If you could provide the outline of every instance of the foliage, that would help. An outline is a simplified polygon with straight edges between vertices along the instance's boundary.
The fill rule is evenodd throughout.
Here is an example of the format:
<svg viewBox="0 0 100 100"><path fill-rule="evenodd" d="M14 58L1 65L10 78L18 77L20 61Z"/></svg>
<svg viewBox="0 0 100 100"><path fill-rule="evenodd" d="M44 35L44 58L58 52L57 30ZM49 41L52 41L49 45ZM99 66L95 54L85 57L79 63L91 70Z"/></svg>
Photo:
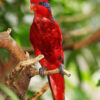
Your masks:
<svg viewBox="0 0 100 100"><path fill-rule="evenodd" d="M100 86L100 79L97 84L97 86Z"/></svg>
<svg viewBox="0 0 100 100"><path fill-rule="evenodd" d="M0 84L0 90L1 90L7 94L9 96L11 100L19 100L19 99L14 92L4 85L2 84Z"/></svg>
<svg viewBox="0 0 100 100"><path fill-rule="evenodd" d="M61 27L62 33L68 37L67 43L65 40L63 44L64 45L68 45L72 43L78 42L82 40L86 39L92 35L99 27L100 29L100 4L99 0L94 1L92 0L49 0L52 8L53 14L53 15L58 23L59 23ZM100 43L95 43L79 50L73 51L65 51L65 67L73 73L72 75L73 75L71 79L66 79L66 90L70 88L71 92L74 94L71 100L91 100L90 98L92 97L91 93L89 94L87 94L85 90L82 86L85 83L89 85L91 89L95 88L93 87L97 88L96 85L97 84L97 86L100 86L100 77L95 77L96 74L100 68ZM29 0L1 0L0 2L2 2L2 5L0 5L0 31L3 31L10 27L13 29L12 36L18 43L22 48L30 48L31 46L30 42L29 41L29 32L32 21L34 14L30 12L29 8L30 4L29 5ZM5 59L7 59L9 57L9 53L4 50L0 48L0 58ZM72 81L75 77L76 81L74 82ZM30 91L28 95L32 95ZM5 55L6 53L6 57Z"/></svg>

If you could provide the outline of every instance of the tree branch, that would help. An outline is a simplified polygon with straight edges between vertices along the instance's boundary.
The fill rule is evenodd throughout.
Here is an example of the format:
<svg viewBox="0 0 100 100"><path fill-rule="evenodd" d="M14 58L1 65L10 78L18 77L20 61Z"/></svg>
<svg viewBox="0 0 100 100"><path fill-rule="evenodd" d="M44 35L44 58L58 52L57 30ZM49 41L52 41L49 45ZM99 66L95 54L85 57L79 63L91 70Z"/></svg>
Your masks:
<svg viewBox="0 0 100 100"><path fill-rule="evenodd" d="M64 47L64 50L77 50L83 47L88 45L99 41L100 39L100 29L89 38L85 40L75 43L71 45L67 46Z"/></svg>
<svg viewBox="0 0 100 100"><path fill-rule="evenodd" d="M72 36L73 37L77 37L87 35L90 33L94 32L93 31L92 27L88 26L81 28L70 31L68 31L63 34L66 34L63 36L66 36L67 33L71 39Z"/></svg>
<svg viewBox="0 0 100 100"><path fill-rule="evenodd" d="M3 32L0 33L0 47L5 48L12 54L13 54L14 58L15 56L17 60L21 61L26 60L26 57L23 51L15 41L16 40L12 39L13 38L9 35L11 31L10 27L7 31Z"/></svg>
<svg viewBox="0 0 100 100"><path fill-rule="evenodd" d="M30 59L30 56L29 58L27 53L27 57L23 51L18 45L11 37L9 34L10 34L11 30L11 29L6 30L8 31L2 32L0 34L0 47L7 49L10 53L14 55L14 58L15 56L17 60L20 61L20 62L14 70L10 75L9 80L8 78L7 84L10 88L14 90L17 94L18 95L20 96L22 100L26 100L26 95L28 87L31 77L33 77L35 75L39 74L39 70L38 72L34 66L33 68L34 64L34 63L38 62L40 60L45 56L41 55L33 59ZM41 89L40 90L40 91L34 96L38 98L39 97L49 88L49 84L48 86L46 82L46 87L47 85L46 89L45 86ZM44 75L53 74L59 73L59 69L55 69L55 70L50 71L46 71L45 70ZM68 76L70 76L70 73L66 71L65 72L65 68L63 71L65 75L66 74ZM14 82L13 82L15 77L17 73L19 73L18 76L17 80ZM44 88L45 91L41 92ZM41 94L38 94L39 93Z"/></svg>
<svg viewBox="0 0 100 100"><path fill-rule="evenodd" d="M49 86L48 82L38 91L40 92L38 92L33 96L30 98L28 99L31 100L37 100L42 94L48 90Z"/></svg>
<svg viewBox="0 0 100 100"><path fill-rule="evenodd" d="M47 75L60 73L60 69L53 69L55 70L44 71L44 75ZM63 74L69 77L71 76L71 73L66 70L63 68ZM33 72L32 70L31 75L31 76L40 75L39 72L40 71L35 71ZM35 67L35 66L34 65L34 67Z"/></svg>
<svg viewBox="0 0 100 100"><path fill-rule="evenodd" d="M18 63L14 70L10 75L10 76L7 81L6 83L9 87L11 85L14 80L14 78L17 72L20 72L18 71L22 70L22 67L24 69L28 66L30 66L41 60L44 56L43 55L39 55L39 56L33 59L29 59L25 61L20 61L22 62Z"/></svg>
<svg viewBox="0 0 100 100"><path fill-rule="evenodd" d="M5 80L7 72L9 72L10 71L13 66L14 68L15 62L15 60L13 56L11 55L8 60L6 64L3 65L5 66L3 66L1 71L3 72L0 73L2 77L1 76L0 80L2 80L2 82L5 82Z"/></svg>

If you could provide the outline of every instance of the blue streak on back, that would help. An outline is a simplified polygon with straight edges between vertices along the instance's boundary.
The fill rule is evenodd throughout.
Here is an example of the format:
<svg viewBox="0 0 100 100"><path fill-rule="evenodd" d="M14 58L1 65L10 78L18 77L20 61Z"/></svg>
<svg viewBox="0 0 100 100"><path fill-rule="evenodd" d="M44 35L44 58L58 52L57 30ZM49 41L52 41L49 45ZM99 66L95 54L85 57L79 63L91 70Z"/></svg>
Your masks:
<svg viewBox="0 0 100 100"><path fill-rule="evenodd" d="M44 7L48 8L49 11L51 11L51 9L49 3L45 1L40 1L38 4ZM52 15L53 21L55 21L54 17Z"/></svg>

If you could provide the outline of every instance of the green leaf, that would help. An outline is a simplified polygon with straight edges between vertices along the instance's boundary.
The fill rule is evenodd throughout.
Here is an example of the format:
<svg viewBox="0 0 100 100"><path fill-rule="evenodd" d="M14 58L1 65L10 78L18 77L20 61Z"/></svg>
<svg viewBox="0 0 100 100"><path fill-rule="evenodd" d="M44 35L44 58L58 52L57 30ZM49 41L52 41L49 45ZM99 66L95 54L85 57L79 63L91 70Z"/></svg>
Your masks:
<svg viewBox="0 0 100 100"><path fill-rule="evenodd" d="M20 100L13 91L6 86L0 83L0 89L8 95L11 100Z"/></svg>
<svg viewBox="0 0 100 100"><path fill-rule="evenodd" d="M32 90L28 90L27 95L27 99L28 99L36 92L30 91Z"/></svg>
<svg viewBox="0 0 100 100"><path fill-rule="evenodd" d="M87 92L85 92L79 87L75 89L74 92L74 96L72 97L73 99L71 100L89 100L89 98L86 93Z"/></svg>
<svg viewBox="0 0 100 100"><path fill-rule="evenodd" d="M3 100L3 97L0 93L0 100Z"/></svg>
<svg viewBox="0 0 100 100"><path fill-rule="evenodd" d="M100 86L100 78L97 84L97 86Z"/></svg>

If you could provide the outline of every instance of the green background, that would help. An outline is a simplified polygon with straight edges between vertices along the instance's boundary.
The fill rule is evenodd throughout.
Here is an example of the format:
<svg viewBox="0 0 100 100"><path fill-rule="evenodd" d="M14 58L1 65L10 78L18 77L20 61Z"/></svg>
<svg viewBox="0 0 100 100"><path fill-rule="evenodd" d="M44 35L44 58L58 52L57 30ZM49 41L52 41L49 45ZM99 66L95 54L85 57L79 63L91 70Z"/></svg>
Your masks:
<svg viewBox="0 0 100 100"><path fill-rule="evenodd" d="M72 50L64 51L66 69L70 71L73 75L69 78L65 77L66 92L65 93L66 100L100 100L100 86L99 88L100 83L99 78L100 80L100 43L98 42L87 46L78 50ZM59 24L61 28L64 39L63 44L64 46L72 44L76 42L78 42L88 38L93 35L93 33L97 31L99 29L100 25L100 0L49 0L49 1L51 5L53 15L55 19ZM0 32L7 30L7 28L12 28L12 32L11 35L17 42L22 48L31 48L31 45L29 41L29 34L30 28L34 15L34 13L30 12L30 1L28 0L0 0L1 1L3 2L3 5L0 5ZM0 49L0 58L3 60L7 60L9 56L9 53L5 50L1 48ZM52 100L51 94L49 89L49 91L43 95L40 99L43 100ZM36 92L34 88L34 84L30 84L29 90L31 86L32 89L28 91L28 97L34 92ZM41 80L41 84L46 80L38 77L37 76L36 80L39 86ZM0 98L2 98L2 95L0 95ZM13 95L12 92L11 95Z"/></svg>

